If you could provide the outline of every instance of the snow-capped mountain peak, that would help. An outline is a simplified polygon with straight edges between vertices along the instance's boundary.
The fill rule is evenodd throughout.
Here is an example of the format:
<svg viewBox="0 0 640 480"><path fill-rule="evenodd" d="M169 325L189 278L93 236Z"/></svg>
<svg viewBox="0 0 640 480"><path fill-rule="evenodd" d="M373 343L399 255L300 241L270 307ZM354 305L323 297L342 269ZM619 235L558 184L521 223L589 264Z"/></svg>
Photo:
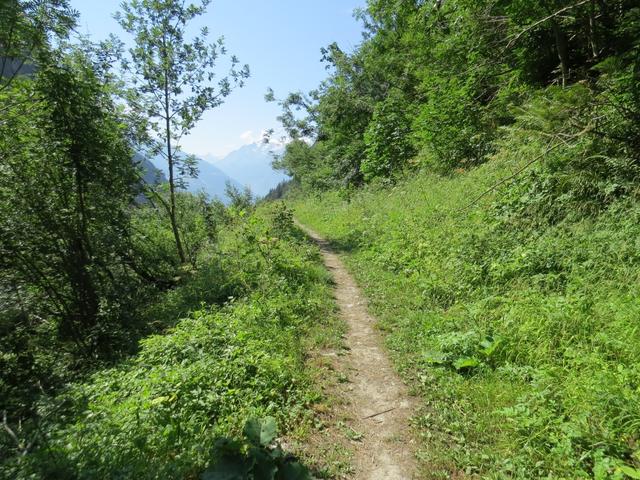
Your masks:
<svg viewBox="0 0 640 480"><path fill-rule="evenodd" d="M253 193L260 197L265 195L281 182L289 178L283 173L274 169L272 165L275 155L281 154L284 150L284 145L280 143L271 143L257 142L245 145L234 151L221 160L216 162L215 166L242 185L250 187Z"/></svg>

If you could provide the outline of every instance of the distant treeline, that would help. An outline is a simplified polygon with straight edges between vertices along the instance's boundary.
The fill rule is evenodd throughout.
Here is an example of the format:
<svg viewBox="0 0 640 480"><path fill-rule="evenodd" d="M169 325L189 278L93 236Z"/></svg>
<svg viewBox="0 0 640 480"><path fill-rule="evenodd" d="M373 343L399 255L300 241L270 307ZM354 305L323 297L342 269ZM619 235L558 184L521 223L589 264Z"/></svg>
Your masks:
<svg viewBox="0 0 640 480"><path fill-rule="evenodd" d="M303 185L318 189L358 186L379 179L389 181L411 170L422 169L448 174L491 160L507 136L520 134L539 144L531 153L531 161L551 150L572 151L552 168L574 179L553 187L552 198L571 196L593 208L633 189L640 157L640 3L636 0L559 0L537 1L449 0L430 2L411 0L372 0L357 14L364 25L364 40L353 53L344 52L336 43L323 50L323 60L332 73L314 92L296 92L279 101L283 109L281 120L293 140L279 164ZM268 93L268 100L276 100L273 92Z"/></svg>

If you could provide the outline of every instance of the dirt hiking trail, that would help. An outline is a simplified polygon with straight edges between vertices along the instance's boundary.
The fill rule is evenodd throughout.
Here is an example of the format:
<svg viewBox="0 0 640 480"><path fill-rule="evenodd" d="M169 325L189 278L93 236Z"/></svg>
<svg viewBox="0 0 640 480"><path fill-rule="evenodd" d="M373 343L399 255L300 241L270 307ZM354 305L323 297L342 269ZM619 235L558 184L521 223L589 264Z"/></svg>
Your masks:
<svg viewBox="0 0 640 480"><path fill-rule="evenodd" d="M347 353L334 362L335 371L347 380L336 385L332 394L340 398L338 415L345 419L346 426L352 433L349 447L352 451L353 478L357 480L408 480L417 478L417 470L414 456L415 444L413 440L409 423L415 404L415 399L409 396L407 388L395 372L382 345L382 339L375 327L376 320L368 313L366 302L357 285L327 241L303 225L298 224L320 248L323 259L335 282L335 295L340 314L349 327L345 340Z"/></svg>

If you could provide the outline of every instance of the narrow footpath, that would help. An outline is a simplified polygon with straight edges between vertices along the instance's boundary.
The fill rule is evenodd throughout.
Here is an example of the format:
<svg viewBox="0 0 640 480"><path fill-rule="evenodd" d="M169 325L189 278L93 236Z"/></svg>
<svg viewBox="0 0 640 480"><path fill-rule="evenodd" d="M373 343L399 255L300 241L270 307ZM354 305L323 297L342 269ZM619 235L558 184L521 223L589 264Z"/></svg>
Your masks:
<svg viewBox="0 0 640 480"><path fill-rule="evenodd" d="M357 285L327 241L314 232L301 225L300 226L319 246L326 266L332 274L335 284L335 295L340 313L349 327L345 340L347 353L336 361L334 367L347 381L337 384L334 388L339 390L331 393L339 398L339 416L346 419L347 426L353 434L349 447L352 451L352 463L355 480L408 480L417 478L416 462L414 457L415 443L412 438L409 422L415 406L415 399L409 396L407 388L395 372L382 345L382 339L375 327L376 320L368 313L366 302Z"/></svg>

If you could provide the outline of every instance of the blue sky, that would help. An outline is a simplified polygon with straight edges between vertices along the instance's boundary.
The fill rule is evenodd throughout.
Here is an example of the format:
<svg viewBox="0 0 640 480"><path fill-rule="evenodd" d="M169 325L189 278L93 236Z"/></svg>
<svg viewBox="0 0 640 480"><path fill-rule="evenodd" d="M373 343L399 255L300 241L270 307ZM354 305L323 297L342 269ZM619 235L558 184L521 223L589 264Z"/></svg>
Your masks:
<svg viewBox="0 0 640 480"><path fill-rule="evenodd" d="M211 40L224 35L229 52L238 56L242 64L249 63L252 75L244 88L234 91L224 105L208 112L189 137L182 141L184 151L202 156L210 154L221 157L243 145L258 140L263 130L278 127L276 117L279 112L276 105L264 103L264 95L268 87L272 87L280 98L294 90L307 91L316 87L328 74L320 61L320 48L336 41L344 50L351 51L361 40L361 26L353 17L353 10L364 5L365 0L214 0L199 23L209 26ZM90 34L93 40L102 40L113 32L126 41L126 37L111 15L119 8L120 0L71 0L71 4L80 14L78 32L84 34Z"/></svg>

